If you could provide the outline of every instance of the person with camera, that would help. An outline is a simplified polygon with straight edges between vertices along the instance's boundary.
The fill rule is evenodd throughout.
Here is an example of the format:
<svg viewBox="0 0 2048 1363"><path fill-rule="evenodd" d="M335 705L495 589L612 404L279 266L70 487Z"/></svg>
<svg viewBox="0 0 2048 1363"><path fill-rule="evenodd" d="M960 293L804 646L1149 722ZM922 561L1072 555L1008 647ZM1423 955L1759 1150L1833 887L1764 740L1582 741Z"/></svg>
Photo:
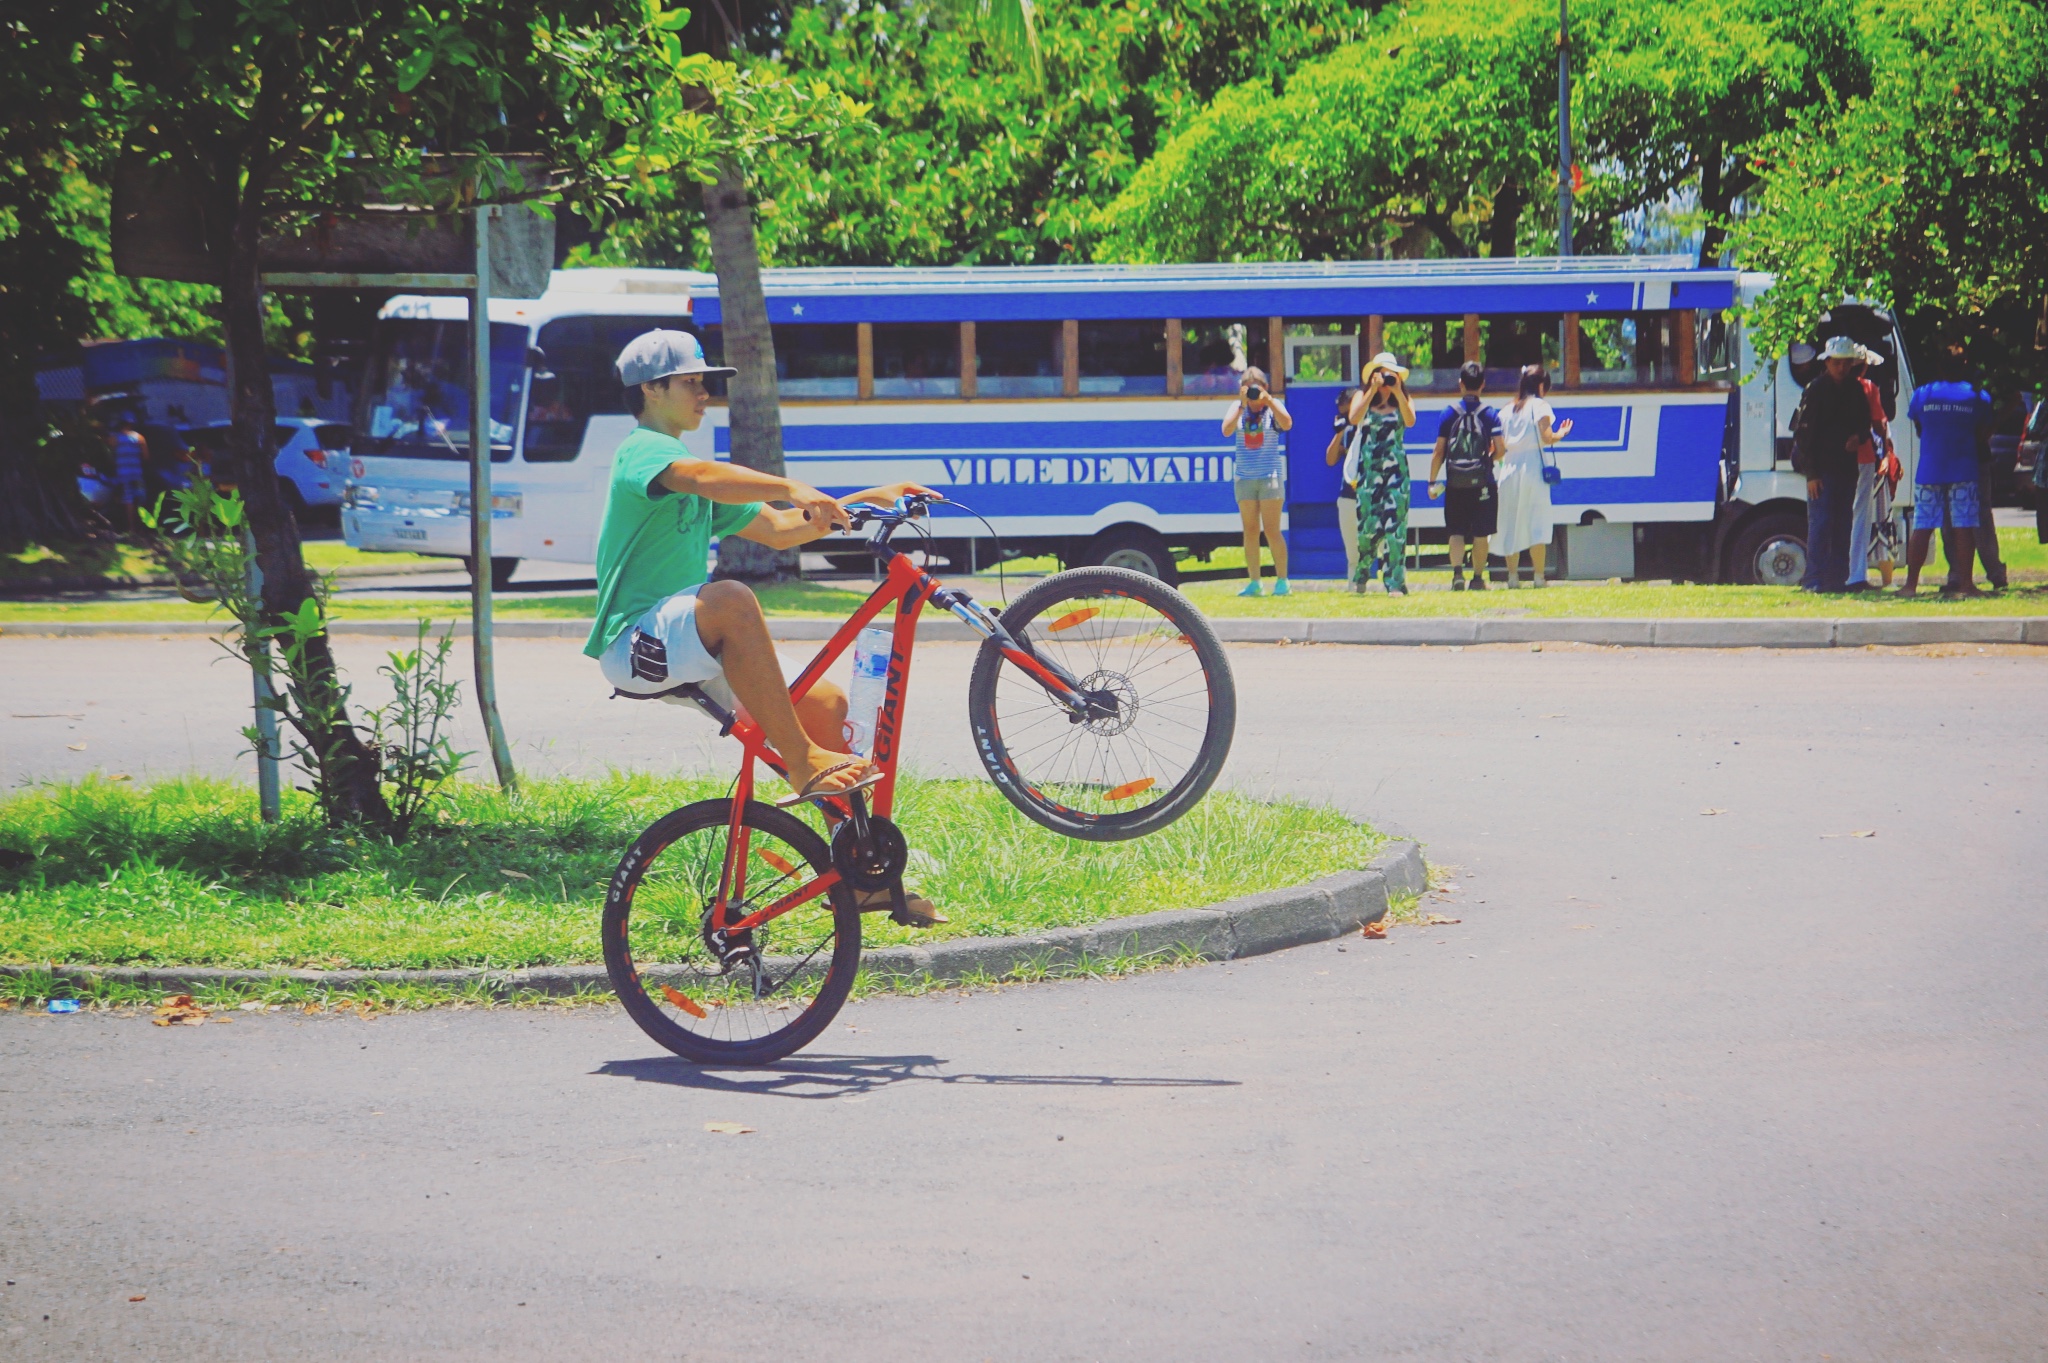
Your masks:
<svg viewBox="0 0 2048 1363"><path fill-rule="evenodd" d="M1240 396L1223 419L1222 434L1235 440L1234 490L1241 516L1248 581L1240 596L1260 596L1261 563L1259 545L1262 530L1273 559L1276 581L1273 596L1289 596L1287 549L1280 528L1285 492L1285 463L1279 433L1289 431L1294 421L1279 398L1270 391L1270 383L1261 368L1249 367L1240 379Z"/></svg>
<svg viewBox="0 0 2048 1363"><path fill-rule="evenodd" d="M1406 594L1406 548L1411 476L1405 446L1405 432L1417 419L1404 383L1408 372L1392 353L1383 351L1368 361L1360 388L1349 396L1345 417L1359 432L1352 457L1346 462L1345 481L1353 496L1350 524L1344 526L1343 501L1339 504L1353 591L1359 591L1378 574L1388 594Z"/></svg>
<svg viewBox="0 0 2048 1363"><path fill-rule="evenodd" d="M1472 591L1487 588L1489 541L1498 528L1499 496L1495 467L1505 455L1502 421L1497 409L1483 403L1484 369L1479 363L1469 361L1459 370L1460 402L1447 408L1440 422L1431 462L1429 497L1445 499L1445 517L1453 591L1466 590L1461 563L1468 538L1472 545Z"/></svg>
<svg viewBox="0 0 2048 1363"><path fill-rule="evenodd" d="M1563 441L1574 425L1569 419L1559 423L1546 399L1551 377L1541 365L1533 364L1521 368L1516 401L1502 414L1505 454L1499 473L1499 530L1509 589L1518 586L1521 558L1526 550L1535 588L1545 587L1547 549L1552 536L1551 484L1560 478L1556 463L1546 460L1542 451Z"/></svg>

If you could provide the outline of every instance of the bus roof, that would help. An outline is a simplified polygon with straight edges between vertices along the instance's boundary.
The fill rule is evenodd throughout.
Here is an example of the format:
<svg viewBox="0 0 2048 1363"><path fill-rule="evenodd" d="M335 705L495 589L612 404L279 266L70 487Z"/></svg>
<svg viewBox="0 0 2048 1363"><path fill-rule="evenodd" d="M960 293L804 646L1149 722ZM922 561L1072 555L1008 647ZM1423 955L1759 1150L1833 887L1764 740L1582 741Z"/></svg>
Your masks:
<svg viewBox="0 0 2048 1363"><path fill-rule="evenodd" d="M1687 255L1526 257L1343 262L1269 262L1216 264L793 268L761 272L771 321L781 323L1027 321L1183 318L1455 316L1467 313L1610 313L1681 308L1716 310L1733 305L1740 274L1733 269L1702 269ZM702 325L721 321L716 277L702 272L648 269L587 269L554 272L543 300L492 300L493 320L542 323L560 315L692 315ZM468 317L465 298L408 294L388 300L380 316L458 320Z"/></svg>

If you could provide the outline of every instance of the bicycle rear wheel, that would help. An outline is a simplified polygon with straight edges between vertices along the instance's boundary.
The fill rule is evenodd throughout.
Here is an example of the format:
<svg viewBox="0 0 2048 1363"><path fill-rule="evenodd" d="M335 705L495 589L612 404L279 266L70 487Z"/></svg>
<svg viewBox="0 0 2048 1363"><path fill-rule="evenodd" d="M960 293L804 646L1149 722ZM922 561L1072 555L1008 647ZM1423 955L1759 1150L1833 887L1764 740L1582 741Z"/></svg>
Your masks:
<svg viewBox="0 0 2048 1363"><path fill-rule="evenodd" d="M604 959L612 985L634 1021L663 1047L699 1063L745 1065L776 1061L815 1039L842 1006L852 985L860 955L860 918L850 891L843 884L754 929L720 941L709 923L729 840L730 800L697 801L665 816L647 829L624 856L610 884L602 921ZM750 800L742 816L745 833L744 881L727 921L766 907L831 869L830 851L820 835L790 813Z"/></svg>
<svg viewBox="0 0 2048 1363"><path fill-rule="evenodd" d="M1056 573L1025 592L1000 615L1006 629L1046 661L1060 664L1088 691L1114 703L1114 713L1078 721L992 640L981 646L970 688L970 721L977 753L999 790L1026 815L1052 830L1083 840L1112 841L1142 836L1171 824L1202 798L1219 774L1234 736L1235 686L1224 651L1204 617L1182 594L1153 577L1127 570L1099 566Z"/></svg>

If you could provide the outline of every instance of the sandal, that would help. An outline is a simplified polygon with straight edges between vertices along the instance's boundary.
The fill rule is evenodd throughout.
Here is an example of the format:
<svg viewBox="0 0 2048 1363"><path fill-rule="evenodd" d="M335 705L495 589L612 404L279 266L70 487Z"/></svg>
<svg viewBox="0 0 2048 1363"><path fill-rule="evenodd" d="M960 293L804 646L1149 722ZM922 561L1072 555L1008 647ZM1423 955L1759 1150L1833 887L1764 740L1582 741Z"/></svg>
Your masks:
<svg viewBox="0 0 2048 1363"><path fill-rule="evenodd" d="M886 776L882 770L871 766L865 758L855 757L826 767L819 771L799 790L774 802L777 808L788 808L808 801L839 798L878 784ZM870 765L872 769L867 774L849 785L834 789L819 789L819 784L834 775L862 765Z"/></svg>

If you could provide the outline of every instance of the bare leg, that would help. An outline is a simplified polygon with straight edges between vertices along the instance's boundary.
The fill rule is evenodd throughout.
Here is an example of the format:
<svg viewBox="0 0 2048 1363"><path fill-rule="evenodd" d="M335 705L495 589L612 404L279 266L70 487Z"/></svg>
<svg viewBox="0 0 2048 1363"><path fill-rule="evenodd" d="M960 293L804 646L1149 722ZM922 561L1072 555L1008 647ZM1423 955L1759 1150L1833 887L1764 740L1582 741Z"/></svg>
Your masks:
<svg viewBox="0 0 2048 1363"><path fill-rule="evenodd" d="M1974 582L1976 543L1976 531L1971 528L1959 527L1942 531L1943 550L1949 565L1949 575L1942 591L1956 595L1975 595L1980 593Z"/></svg>
<svg viewBox="0 0 2048 1363"><path fill-rule="evenodd" d="M706 584L699 592L695 619L700 639L708 651L719 660L727 682L739 703L760 723L768 741L785 764L792 789L800 789L822 769L841 759L837 741L830 747L815 740L792 706L757 597L742 583L723 581ZM844 788L864 774L858 766L839 773L823 784L825 790ZM829 704L814 722L830 714ZM843 718L843 696L837 707Z"/></svg>
<svg viewBox="0 0 2048 1363"><path fill-rule="evenodd" d="M1259 503L1255 501L1239 502L1247 577L1252 583L1257 583L1262 575L1259 545Z"/></svg>
<svg viewBox="0 0 2048 1363"><path fill-rule="evenodd" d="M1475 580L1485 581L1489 570L1488 563L1490 536L1475 536L1473 540L1472 563L1472 572Z"/></svg>
<svg viewBox="0 0 2048 1363"><path fill-rule="evenodd" d="M1547 545L1538 544L1530 547L1529 551L1533 583L1536 587L1541 587L1546 583Z"/></svg>
<svg viewBox="0 0 2048 1363"><path fill-rule="evenodd" d="M1263 500L1258 503L1260 517L1267 545L1274 564L1276 578L1284 579L1288 577L1288 551L1280 526L1283 504L1280 500Z"/></svg>
<svg viewBox="0 0 2048 1363"><path fill-rule="evenodd" d="M1454 582L1461 580L1465 545L1465 537L1451 534L1448 538L1448 556Z"/></svg>
<svg viewBox="0 0 2048 1363"><path fill-rule="evenodd" d="M1907 546L1906 579L1901 591L1903 595L1914 595L1917 591L1920 574L1928 558L1934 532L1930 529L1914 529L1909 534Z"/></svg>

